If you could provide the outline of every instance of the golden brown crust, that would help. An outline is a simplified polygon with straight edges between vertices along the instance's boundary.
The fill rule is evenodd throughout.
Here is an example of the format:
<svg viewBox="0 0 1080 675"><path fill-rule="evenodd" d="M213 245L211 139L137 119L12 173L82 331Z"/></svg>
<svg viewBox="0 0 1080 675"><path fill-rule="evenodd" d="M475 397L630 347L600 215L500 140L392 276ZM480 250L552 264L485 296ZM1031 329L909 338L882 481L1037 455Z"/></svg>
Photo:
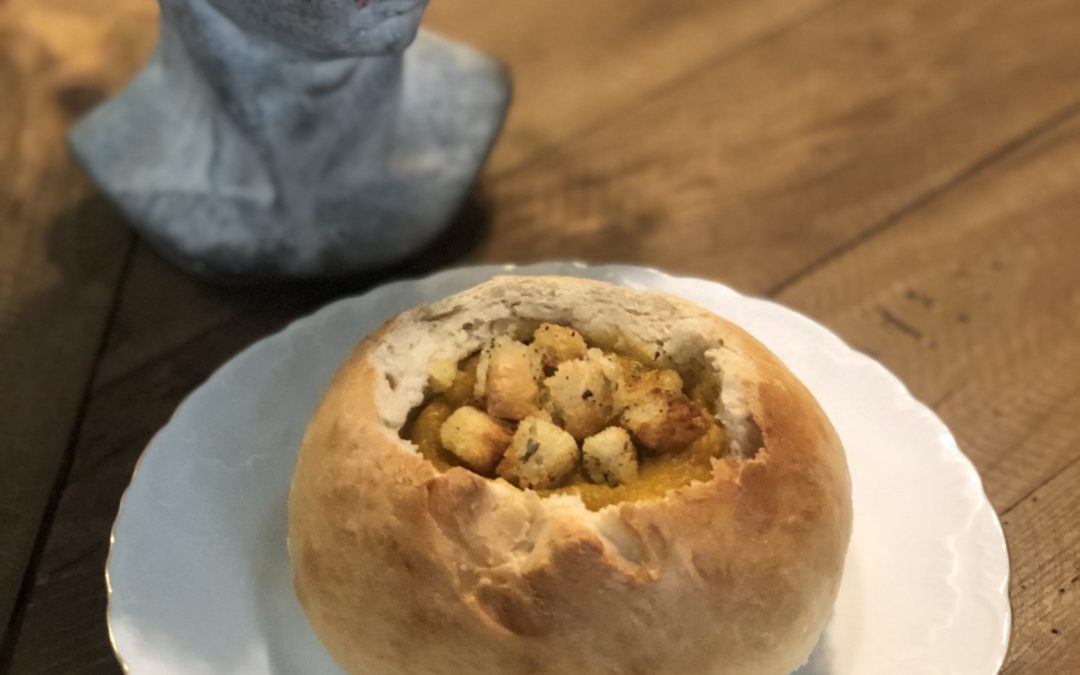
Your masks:
<svg viewBox="0 0 1080 675"><path fill-rule="evenodd" d="M707 314L715 334L754 365L748 403L762 445L752 459L716 461L713 481L685 486L660 500L623 503L593 514L569 497L542 498L457 468L441 473L406 445L379 419L376 392L380 373L371 354L394 329L392 322L364 340L336 374L305 435L289 499L289 542L297 594L313 626L336 659L351 673L785 673L802 664L816 641L837 591L851 525L850 485L841 443L814 399L774 355L738 327ZM700 315L703 311L679 299L666 299ZM549 280L554 284L595 284L576 280Z"/></svg>

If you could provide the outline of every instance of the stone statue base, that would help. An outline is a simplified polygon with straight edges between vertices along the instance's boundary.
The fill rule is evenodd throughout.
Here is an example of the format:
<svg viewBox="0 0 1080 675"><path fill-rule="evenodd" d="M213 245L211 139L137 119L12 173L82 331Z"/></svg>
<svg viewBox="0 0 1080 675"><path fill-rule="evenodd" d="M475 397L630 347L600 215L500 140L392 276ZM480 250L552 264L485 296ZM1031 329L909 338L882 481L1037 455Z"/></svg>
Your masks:
<svg viewBox="0 0 1080 675"><path fill-rule="evenodd" d="M121 95L94 112L74 128L69 137L76 156L147 241L176 264L202 277L231 282L343 275L385 266L417 252L444 228L462 205L498 134L509 103L510 85L502 66L474 50L421 31L415 42L401 54L292 64L275 69L274 58L236 68L220 77L228 83L214 82L169 21L163 21L161 44L146 67ZM257 104L240 105L230 97L257 98ZM240 91L252 81L254 91Z"/></svg>

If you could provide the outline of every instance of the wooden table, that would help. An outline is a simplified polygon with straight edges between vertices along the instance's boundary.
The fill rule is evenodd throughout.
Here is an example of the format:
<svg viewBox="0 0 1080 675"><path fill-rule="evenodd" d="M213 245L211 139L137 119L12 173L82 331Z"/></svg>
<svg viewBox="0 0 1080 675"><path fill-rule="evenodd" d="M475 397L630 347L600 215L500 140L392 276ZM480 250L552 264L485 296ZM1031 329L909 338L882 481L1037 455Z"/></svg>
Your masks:
<svg viewBox="0 0 1080 675"><path fill-rule="evenodd" d="M299 287L223 289L196 282L173 269L136 238L71 161L62 142L65 127L129 79L154 42L156 8L150 0L0 0L0 629L0 669L21 673L118 672L105 632L103 567L116 506L141 450L183 397L237 351L333 298L450 264L571 258L639 263L717 280L808 313L893 370L948 423L977 467L1004 524L1012 558L1013 637L1006 673L1080 673L1080 115L1080 6L1073 0L756 0L592 0L576 3L440 0L429 10L428 25L476 44L507 61L514 73L518 97L507 127L474 197L449 235L417 261L382 275Z"/></svg>

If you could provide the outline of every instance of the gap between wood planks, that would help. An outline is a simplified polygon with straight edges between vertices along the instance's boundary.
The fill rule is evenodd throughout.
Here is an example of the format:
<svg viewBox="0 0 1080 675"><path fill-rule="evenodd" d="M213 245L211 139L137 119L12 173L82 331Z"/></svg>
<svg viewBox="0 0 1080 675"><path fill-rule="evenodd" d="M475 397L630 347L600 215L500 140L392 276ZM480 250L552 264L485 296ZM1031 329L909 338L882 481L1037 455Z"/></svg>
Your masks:
<svg viewBox="0 0 1080 675"><path fill-rule="evenodd" d="M90 399L89 395L98 363L105 349L109 332L118 307L123 287L133 259L136 243L135 236L130 235L124 251L120 273L110 299L105 322L94 353L93 366L85 384L56 476L32 546L31 553L24 572L22 581L0 643L0 672L7 672L17 644L23 617L32 591L40 562L60 498L66 485L74 460L74 454Z"/></svg>
<svg viewBox="0 0 1080 675"><path fill-rule="evenodd" d="M846 242L836 247L817 260L783 280L768 290L765 295L771 298L779 295L805 277L827 266L834 260L901 222L909 215L932 203L956 188L993 168L1039 138L1055 129L1080 112L1080 100L1076 100L1006 142L940 183L924 192Z"/></svg>

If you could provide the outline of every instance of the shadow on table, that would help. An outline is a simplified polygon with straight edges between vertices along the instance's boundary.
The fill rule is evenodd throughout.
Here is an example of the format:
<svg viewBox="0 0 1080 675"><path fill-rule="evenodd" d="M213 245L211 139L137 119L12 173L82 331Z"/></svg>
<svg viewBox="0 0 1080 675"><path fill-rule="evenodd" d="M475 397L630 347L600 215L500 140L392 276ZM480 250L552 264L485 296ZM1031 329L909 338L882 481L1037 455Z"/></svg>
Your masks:
<svg viewBox="0 0 1080 675"><path fill-rule="evenodd" d="M366 272L343 277L294 280L263 281L251 284L219 285L186 275L188 283L201 285L207 292L221 297L245 310L267 310L299 316L340 297L363 293L381 284L401 279L421 277L464 262L489 236L492 215L491 203L483 189L479 188L469 198L449 226L419 252L404 261Z"/></svg>
<svg viewBox="0 0 1080 675"><path fill-rule="evenodd" d="M486 239L490 233L492 213L490 201L482 187L472 193L450 224L437 236L417 253L402 261L366 272L342 277L326 278L315 278L307 280L261 281L250 284L222 285L224 289L234 288L241 293L245 290L293 288L302 291L307 290L317 294L353 293L381 283L395 279L423 276L460 262L464 259Z"/></svg>

